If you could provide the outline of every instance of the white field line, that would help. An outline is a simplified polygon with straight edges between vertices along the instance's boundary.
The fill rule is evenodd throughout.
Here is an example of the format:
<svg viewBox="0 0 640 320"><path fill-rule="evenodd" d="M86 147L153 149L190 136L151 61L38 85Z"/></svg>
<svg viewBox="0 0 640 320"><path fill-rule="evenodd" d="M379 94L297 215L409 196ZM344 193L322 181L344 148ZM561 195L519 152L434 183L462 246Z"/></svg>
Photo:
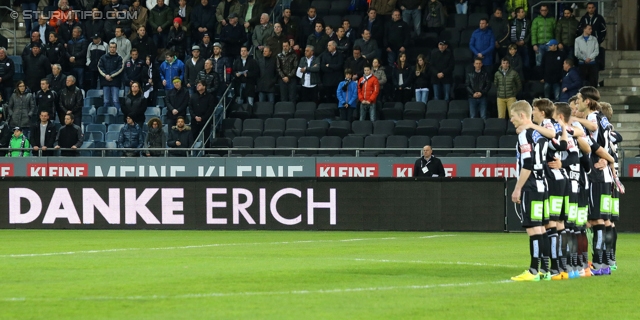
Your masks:
<svg viewBox="0 0 640 320"><path fill-rule="evenodd" d="M417 237L403 237L399 238L395 237L375 238L362 238L348 239L326 240L304 240L292 241L270 242L238 243L225 243L200 245L178 246L166 247L144 248L121 248L98 250L88 250L63 252L20 254L14 254L0 255L0 258L42 257L47 256L69 255L102 253L128 251L155 250L175 250L201 248L217 247L238 246L276 245L310 243L321 243L344 242L386 240L415 239L415 238L422 239L457 236L452 234L444 234L442 235L437 235Z"/></svg>
<svg viewBox="0 0 640 320"><path fill-rule="evenodd" d="M411 260L399 260L377 259L365 259L358 258L354 259L342 259L344 260L359 261L366 262L389 263L398 263L421 264L449 265L464 265L475 266L490 267L513 268L521 268L524 266L510 265L494 264L480 263L468 262L464 262L456 261L458 262L444 261L433 261Z"/></svg>
<svg viewBox="0 0 640 320"><path fill-rule="evenodd" d="M465 287L479 285L510 283L514 281L506 280L501 281L456 283L425 285L392 286L374 287L346 288L308 290L274 291L242 292L226 292L197 293L176 295L150 295L146 296L142 295L130 296L98 296L76 297L63 297L57 298L35 297L31 298L25 297L0 298L0 302L32 302L55 301L111 301L134 300L163 300L186 299L194 299L241 296L261 296L284 295L335 294L361 292L401 290L421 290L452 287Z"/></svg>

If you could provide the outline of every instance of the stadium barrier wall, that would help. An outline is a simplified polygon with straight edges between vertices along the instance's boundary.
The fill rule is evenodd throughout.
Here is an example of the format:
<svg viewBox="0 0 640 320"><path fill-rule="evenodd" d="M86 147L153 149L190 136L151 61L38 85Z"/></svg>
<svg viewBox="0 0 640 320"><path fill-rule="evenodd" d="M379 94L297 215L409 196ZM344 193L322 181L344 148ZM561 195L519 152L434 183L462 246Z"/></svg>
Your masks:
<svg viewBox="0 0 640 320"><path fill-rule="evenodd" d="M504 231L504 178L473 179L469 178L388 179L298 178L268 179L250 178L220 178L215 180L199 178L88 178L84 179L64 178L6 178L0 186L0 228L77 229L165 229L242 230L250 229L267 230L378 230L413 231Z"/></svg>

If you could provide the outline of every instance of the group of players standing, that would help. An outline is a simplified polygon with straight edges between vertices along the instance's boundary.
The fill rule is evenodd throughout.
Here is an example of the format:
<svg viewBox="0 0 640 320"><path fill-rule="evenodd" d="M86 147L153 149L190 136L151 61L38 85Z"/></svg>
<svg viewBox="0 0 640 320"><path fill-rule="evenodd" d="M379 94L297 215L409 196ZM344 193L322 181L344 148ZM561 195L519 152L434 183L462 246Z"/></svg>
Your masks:
<svg viewBox="0 0 640 320"><path fill-rule="evenodd" d="M563 280L573 278L606 275L617 269L615 252L617 239L615 223L619 218L619 194L625 192L617 177L617 145L622 139L609 122L612 112L610 104L599 102L601 96L596 88L587 86L580 89L579 93L566 103L554 103L547 99L535 99L532 106L526 101L518 101L510 106L510 120L518 130L517 155L518 180L512 195L516 210L528 235L531 261L529 269L510 279L517 281ZM589 248L587 234L592 232L592 265L588 258Z"/></svg>

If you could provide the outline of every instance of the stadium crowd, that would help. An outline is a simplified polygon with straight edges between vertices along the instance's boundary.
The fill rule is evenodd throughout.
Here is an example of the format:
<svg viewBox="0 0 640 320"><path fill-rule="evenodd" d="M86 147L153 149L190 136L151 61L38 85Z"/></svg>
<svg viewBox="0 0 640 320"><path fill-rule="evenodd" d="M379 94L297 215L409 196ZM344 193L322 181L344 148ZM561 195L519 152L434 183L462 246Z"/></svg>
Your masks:
<svg viewBox="0 0 640 320"><path fill-rule="evenodd" d="M224 108L215 109L227 87L232 85L235 98L233 108L253 108L256 102L306 102L334 104L335 109L327 111L327 117L350 121L357 119L375 121L384 102L426 102L434 100L468 99L470 118L507 118L508 108L515 101L526 96L531 86L543 86L544 96L554 101L567 101L584 85L598 86L598 74L604 55L600 47L606 36L606 24L593 3L587 3L585 15L578 20L573 13L577 6L561 3L559 12L544 4L532 10L526 0L487 1L363 0L309 1L305 0L149 0L104 0L100 1L58 0L43 10L51 16L26 19L26 36L31 38L19 56L8 57L6 49L0 47L0 91L3 107L2 134L19 132L35 146L51 148L61 144L60 129L71 115L72 124L80 130L79 142L85 141L88 127L86 109L89 90L101 89L102 101L90 102L93 108L115 107L121 123L116 145L123 148L164 147L188 147L203 129L210 116L221 119ZM55 138L41 136L44 113L50 122L60 123L46 130ZM167 110L151 118L146 108L160 105ZM22 144L0 136L0 148ZM35 1L23 1L23 9L35 10ZM76 14L75 10L91 11L91 15ZM17 63L24 74L17 80ZM160 153L142 151L143 155L152 156Z"/></svg>

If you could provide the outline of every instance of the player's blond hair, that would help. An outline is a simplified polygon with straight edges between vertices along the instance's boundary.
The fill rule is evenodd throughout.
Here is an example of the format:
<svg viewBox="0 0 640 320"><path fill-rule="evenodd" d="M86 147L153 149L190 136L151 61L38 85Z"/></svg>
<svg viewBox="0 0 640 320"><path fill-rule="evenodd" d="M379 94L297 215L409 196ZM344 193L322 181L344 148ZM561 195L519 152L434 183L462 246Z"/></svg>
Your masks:
<svg viewBox="0 0 640 320"><path fill-rule="evenodd" d="M599 104L601 108L601 112L611 121L613 114L613 112L611 104L606 102L599 102Z"/></svg>
<svg viewBox="0 0 640 320"><path fill-rule="evenodd" d="M528 101L523 100L519 100L512 104L509 109L510 110L510 114L524 114L527 118L531 118L532 112L532 108Z"/></svg>

